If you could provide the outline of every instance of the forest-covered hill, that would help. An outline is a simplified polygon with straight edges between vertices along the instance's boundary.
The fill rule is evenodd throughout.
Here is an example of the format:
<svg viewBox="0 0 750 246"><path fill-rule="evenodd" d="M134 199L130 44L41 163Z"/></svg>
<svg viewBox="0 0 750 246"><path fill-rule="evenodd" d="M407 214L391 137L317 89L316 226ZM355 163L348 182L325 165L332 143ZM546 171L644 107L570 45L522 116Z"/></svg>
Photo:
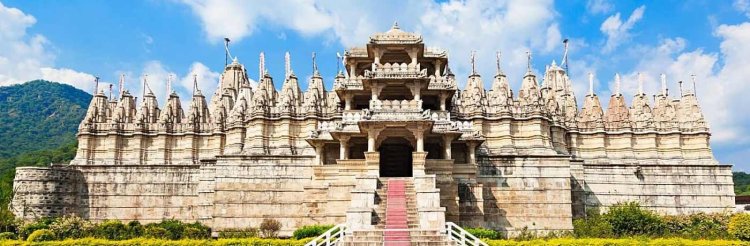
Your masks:
<svg viewBox="0 0 750 246"><path fill-rule="evenodd" d="M38 150L51 149L70 143L75 140L78 125L84 116L92 96L85 92L69 85L41 80L38 80L12 86L0 87L0 144L0 158L12 157L22 153Z"/></svg>

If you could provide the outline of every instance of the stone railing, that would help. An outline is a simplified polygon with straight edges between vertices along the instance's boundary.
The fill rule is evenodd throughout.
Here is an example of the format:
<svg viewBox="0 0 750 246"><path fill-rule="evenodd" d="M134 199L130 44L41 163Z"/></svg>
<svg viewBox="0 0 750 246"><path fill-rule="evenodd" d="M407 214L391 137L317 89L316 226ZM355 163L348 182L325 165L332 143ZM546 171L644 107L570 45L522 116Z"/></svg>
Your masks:
<svg viewBox="0 0 750 246"><path fill-rule="evenodd" d="M342 121L345 122L357 122L362 120L364 115L366 115L366 113L362 111L346 111L342 113Z"/></svg>
<svg viewBox="0 0 750 246"><path fill-rule="evenodd" d="M472 122L470 121L436 121L433 126L433 132L446 132L451 131L456 132L454 131L465 132L472 132L474 131L474 127Z"/></svg>
<svg viewBox="0 0 750 246"><path fill-rule="evenodd" d="M451 116L449 111L431 111L430 114L430 119L434 121L439 121L450 122L450 118Z"/></svg>
<svg viewBox="0 0 750 246"><path fill-rule="evenodd" d="M428 89L431 90L453 90L457 89L457 86L454 78L453 77L445 76L436 77L433 75L430 76L430 81L428 85Z"/></svg>
<svg viewBox="0 0 750 246"><path fill-rule="evenodd" d="M373 71L365 71L365 77L378 78L418 78L427 76L427 69L420 69L420 64L398 63L387 63L383 64L373 64Z"/></svg>
<svg viewBox="0 0 750 246"><path fill-rule="evenodd" d="M374 111L393 111L414 112L422 112L422 100L370 100L370 109Z"/></svg>
<svg viewBox="0 0 750 246"><path fill-rule="evenodd" d="M359 75L361 76L352 77L341 80L338 80L334 82L334 89L337 90L363 90L363 84L362 80L364 79L364 76Z"/></svg>

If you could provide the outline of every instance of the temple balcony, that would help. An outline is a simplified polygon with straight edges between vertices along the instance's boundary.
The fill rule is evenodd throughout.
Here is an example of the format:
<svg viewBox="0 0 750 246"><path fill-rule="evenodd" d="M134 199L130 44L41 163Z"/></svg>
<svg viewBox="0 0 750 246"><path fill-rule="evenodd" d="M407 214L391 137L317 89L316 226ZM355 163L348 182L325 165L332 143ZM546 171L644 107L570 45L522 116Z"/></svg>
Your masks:
<svg viewBox="0 0 750 246"><path fill-rule="evenodd" d="M360 75L360 76L346 78L344 79L338 79L334 81L334 90L363 90L364 88L363 83L363 79L365 79L365 77Z"/></svg>
<svg viewBox="0 0 750 246"><path fill-rule="evenodd" d="M430 80L428 86L428 90L455 90L457 89L457 85L454 77L452 76L445 76L435 77L434 75L430 75Z"/></svg>
<svg viewBox="0 0 750 246"><path fill-rule="evenodd" d="M421 112L422 108L423 100L370 100L370 109L377 112L378 111L382 112L387 111L415 112Z"/></svg>
<svg viewBox="0 0 750 246"><path fill-rule="evenodd" d="M420 63L388 63L382 64L372 63L373 67L372 71L365 70L365 77L377 79L392 79L415 78L423 78L427 77L427 69L421 69Z"/></svg>

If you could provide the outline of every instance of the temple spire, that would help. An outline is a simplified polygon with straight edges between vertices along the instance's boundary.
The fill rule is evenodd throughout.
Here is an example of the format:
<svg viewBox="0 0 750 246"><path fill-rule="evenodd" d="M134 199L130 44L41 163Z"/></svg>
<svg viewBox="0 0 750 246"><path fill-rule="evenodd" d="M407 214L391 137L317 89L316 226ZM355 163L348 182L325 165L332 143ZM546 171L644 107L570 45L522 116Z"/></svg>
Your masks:
<svg viewBox="0 0 750 246"><path fill-rule="evenodd" d="M666 76L666 75L662 73L660 76L661 82L662 96L667 96Z"/></svg>
<svg viewBox="0 0 750 246"><path fill-rule="evenodd" d="M588 74L589 84L589 91L588 95L594 95L593 84L594 77L592 73L590 73Z"/></svg>
<svg viewBox="0 0 750 246"><path fill-rule="evenodd" d="M166 94L165 101L168 100L170 95L172 91L172 74L169 74L167 79L166 86Z"/></svg>
<svg viewBox="0 0 750 246"><path fill-rule="evenodd" d="M476 72L475 59L476 51L472 51L471 54L471 59L470 59L471 61L472 71L471 75L475 75L477 74Z"/></svg>
<svg viewBox="0 0 750 246"><path fill-rule="evenodd" d="M193 96L198 95L195 93L199 93L200 90L198 89L197 74L193 74L194 79L193 84Z"/></svg>
<svg viewBox="0 0 750 246"><path fill-rule="evenodd" d="M695 95L697 95L696 84L696 76L695 74L691 74L691 78L693 87L693 89L692 93Z"/></svg>
<svg viewBox="0 0 750 246"><path fill-rule="evenodd" d="M265 61L264 52L261 52L259 56L259 80L257 81L261 81L263 78L265 74Z"/></svg>
<svg viewBox="0 0 750 246"><path fill-rule="evenodd" d="M122 99L122 96L124 92L125 74L121 74L118 87L118 95L119 99Z"/></svg>
<svg viewBox="0 0 750 246"><path fill-rule="evenodd" d="M528 51L526 52L527 56L527 73L530 74L531 74L531 62L532 56L530 51Z"/></svg>
<svg viewBox="0 0 750 246"><path fill-rule="evenodd" d="M289 79L288 78L291 76L291 68L290 53L287 51L285 54L285 78Z"/></svg>
<svg viewBox="0 0 750 246"><path fill-rule="evenodd" d="M113 88L113 84L109 84L109 100L113 100L112 93L113 89L111 88Z"/></svg>
<svg viewBox="0 0 750 246"><path fill-rule="evenodd" d="M148 75L146 74L145 73L143 78L142 93L142 100L145 101L145 97L147 88L147 81Z"/></svg>
<svg viewBox="0 0 750 246"><path fill-rule="evenodd" d="M99 81L99 77L95 77L95 86L94 90L93 95L96 95L99 91L98 92Z"/></svg>
<svg viewBox="0 0 750 246"><path fill-rule="evenodd" d="M640 95L644 94L643 89L643 76L640 72L637 74L638 86L638 94Z"/></svg>
<svg viewBox="0 0 750 246"><path fill-rule="evenodd" d="M615 80L615 90L614 95L620 95L621 79L619 73L616 73Z"/></svg>
<svg viewBox="0 0 750 246"><path fill-rule="evenodd" d="M320 76L320 74L317 66L316 59L316 53L314 52L312 52L312 57L313 75L316 76Z"/></svg>
<svg viewBox="0 0 750 246"><path fill-rule="evenodd" d="M497 75L502 75L503 73L503 72L500 65L501 53L502 52L498 51L496 53L496 71Z"/></svg>

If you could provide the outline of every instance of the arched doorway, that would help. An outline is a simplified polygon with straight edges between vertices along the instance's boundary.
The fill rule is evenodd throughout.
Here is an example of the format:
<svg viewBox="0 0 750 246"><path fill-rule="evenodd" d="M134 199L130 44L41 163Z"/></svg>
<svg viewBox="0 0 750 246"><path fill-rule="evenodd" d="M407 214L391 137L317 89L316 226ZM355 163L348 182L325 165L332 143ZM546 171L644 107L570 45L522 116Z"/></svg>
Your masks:
<svg viewBox="0 0 750 246"><path fill-rule="evenodd" d="M382 142L378 150L380 154L380 158L379 173L381 177L412 177L412 153L414 150L410 142L403 138L399 137L395 138L391 137Z"/></svg>

